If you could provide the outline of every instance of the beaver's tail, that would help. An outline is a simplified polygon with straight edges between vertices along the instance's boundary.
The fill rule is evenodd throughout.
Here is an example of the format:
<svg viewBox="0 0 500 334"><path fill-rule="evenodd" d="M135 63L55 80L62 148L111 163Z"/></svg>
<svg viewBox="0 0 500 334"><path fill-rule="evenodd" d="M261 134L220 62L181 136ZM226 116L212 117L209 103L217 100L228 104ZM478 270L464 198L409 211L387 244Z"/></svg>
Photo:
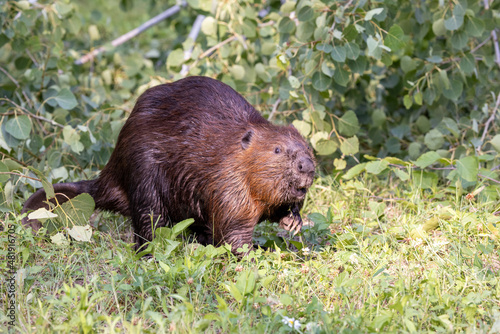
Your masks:
<svg viewBox="0 0 500 334"><path fill-rule="evenodd" d="M91 180L89 181L82 181L70 183L62 183L54 184L53 186L55 194L55 198L48 199L53 204L60 203L61 204L83 193L89 193L94 199L97 191L97 180ZM47 196L45 191L42 187L32 195L25 203L21 212L22 213L26 213L42 208L49 209L49 206L47 202ZM40 229L42 225L37 219L29 219L27 216L23 218L22 222L24 226L31 226L34 231L36 231Z"/></svg>

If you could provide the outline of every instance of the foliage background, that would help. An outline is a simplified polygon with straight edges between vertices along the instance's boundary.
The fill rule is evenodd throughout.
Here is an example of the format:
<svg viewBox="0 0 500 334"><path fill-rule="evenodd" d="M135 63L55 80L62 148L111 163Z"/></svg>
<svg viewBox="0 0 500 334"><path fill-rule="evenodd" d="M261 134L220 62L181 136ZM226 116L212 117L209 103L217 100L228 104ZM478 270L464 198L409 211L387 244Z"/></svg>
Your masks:
<svg viewBox="0 0 500 334"><path fill-rule="evenodd" d="M489 233L481 252L467 254L470 263L477 264L475 255L498 252L497 222L499 190L500 143L498 109L500 101L500 54L496 37L500 23L500 3L491 1L325 1L229 1L188 0L177 14L119 47L111 47L108 43L176 3L151 1L4 1L0 2L0 152L2 156L0 163L0 210L7 215L19 211L24 201L40 184L31 166L52 182L94 178L109 159L117 136L138 95L153 85L178 79L185 75L204 75L214 77L231 85L275 123L293 123L313 145L320 164L317 196L325 196L321 189L341 188L346 197L339 201L352 209L333 205L338 198L310 198L307 206L323 213L312 218L327 225L339 220L349 226L335 246L352 251L357 248L355 239L366 231L357 219L381 219L387 208L383 202L375 200L357 202L350 197L371 187L352 178L372 179L378 190L391 198L405 196L410 198L401 205L420 215L419 198L444 205L456 202L454 214L438 213L435 219L458 220L466 193L477 197L485 214L474 218L488 225ZM347 320L349 329L360 326L366 330L378 330L388 323L392 316L378 312ZM449 309L469 310L468 320L474 319L477 295L465 300L448 300ZM437 311L432 319L423 320L423 329L449 328L449 313ZM107 50L88 63L77 66L74 61L103 44ZM198 15L206 15L196 41L187 38ZM395 324L410 329L415 317L405 315ZM339 291L344 283L356 287L357 281L344 277L337 282ZM433 229L424 225L415 232L419 237ZM400 194L398 187L410 184L411 191ZM325 247L312 233L309 241ZM422 291L434 288L423 282ZM428 302L435 308L442 300ZM324 322L328 324L328 317L319 311ZM269 240L264 230L259 237ZM373 264L373 273L382 268ZM193 48L188 59L183 55ZM344 267L349 260L339 260Z"/></svg>

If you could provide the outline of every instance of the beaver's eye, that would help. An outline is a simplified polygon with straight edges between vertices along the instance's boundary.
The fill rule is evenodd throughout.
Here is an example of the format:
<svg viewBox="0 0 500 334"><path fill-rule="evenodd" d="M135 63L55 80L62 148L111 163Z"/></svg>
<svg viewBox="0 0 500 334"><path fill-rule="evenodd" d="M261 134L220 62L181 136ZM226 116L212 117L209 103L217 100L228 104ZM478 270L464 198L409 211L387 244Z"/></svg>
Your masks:
<svg viewBox="0 0 500 334"><path fill-rule="evenodd" d="M278 154L281 153L281 149L278 147L276 147L274 151L277 155Z"/></svg>

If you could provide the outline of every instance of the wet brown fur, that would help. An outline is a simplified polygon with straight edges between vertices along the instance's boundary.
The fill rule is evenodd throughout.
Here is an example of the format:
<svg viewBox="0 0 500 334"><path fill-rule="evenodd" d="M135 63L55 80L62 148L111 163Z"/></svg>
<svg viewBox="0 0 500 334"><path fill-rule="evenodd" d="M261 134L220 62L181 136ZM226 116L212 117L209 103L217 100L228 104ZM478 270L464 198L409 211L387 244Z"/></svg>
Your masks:
<svg viewBox="0 0 500 334"><path fill-rule="evenodd" d="M153 87L140 96L135 107L120 133L116 147L109 161L97 179L56 185L56 191L71 198L86 191L95 199L96 208L114 211L131 217L138 249L146 242L152 240L154 228L173 224L187 218L195 218L195 223L191 226L201 243L232 244L233 253L244 244L251 244L253 231L257 223L266 219L279 222L287 229L298 230L302 223L299 212L303 204L305 194L313 180L315 164L311 150L293 126L276 126L266 120L239 94L228 86L216 80L204 77L189 77L173 83ZM24 207L23 213L45 206L45 194L42 188L29 198ZM26 218L24 222L36 229L40 227L38 222ZM66 199L59 196L60 203ZM158 223L153 228L151 221Z"/></svg>

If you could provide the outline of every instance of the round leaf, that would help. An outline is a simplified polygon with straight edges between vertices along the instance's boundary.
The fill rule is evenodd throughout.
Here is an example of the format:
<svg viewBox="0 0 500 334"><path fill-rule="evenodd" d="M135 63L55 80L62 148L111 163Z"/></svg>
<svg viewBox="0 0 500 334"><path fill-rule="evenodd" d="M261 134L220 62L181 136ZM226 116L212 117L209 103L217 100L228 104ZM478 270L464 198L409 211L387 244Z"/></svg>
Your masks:
<svg viewBox="0 0 500 334"><path fill-rule="evenodd" d="M73 93L67 88L62 88L57 94L54 98L55 100L61 108L68 110L70 110L77 106L77 101Z"/></svg>
<svg viewBox="0 0 500 334"><path fill-rule="evenodd" d="M331 83L331 78L321 72L315 72L312 78L312 82L314 89L315 89L319 91L324 91L330 87Z"/></svg>
<svg viewBox="0 0 500 334"><path fill-rule="evenodd" d="M29 138L30 133L32 128L31 122L28 116L24 115L19 115L21 116L16 116L8 121L7 122L5 127L5 131L17 139L22 140Z"/></svg>
<svg viewBox="0 0 500 334"><path fill-rule="evenodd" d="M352 137L347 139L343 141L340 147L341 151L344 155L351 155L355 154L359 152L359 141L356 135Z"/></svg>
<svg viewBox="0 0 500 334"><path fill-rule="evenodd" d="M440 148L444 145L444 139L443 135L440 131L436 129L431 129L425 136L424 141L426 146L431 150L436 150Z"/></svg>
<svg viewBox="0 0 500 334"><path fill-rule="evenodd" d="M460 177L465 180L469 182L473 182L477 180L478 168L478 161L476 157L472 156L467 156L457 161L456 165L457 167L457 172Z"/></svg>
<svg viewBox="0 0 500 334"><path fill-rule="evenodd" d="M403 42L404 34L402 28L395 24L390 29L384 40L384 45L385 45L390 48L393 52L395 52L403 48L405 45L404 40Z"/></svg>
<svg viewBox="0 0 500 334"><path fill-rule="evenodd" d="M339 120L339 132L343 135L349 137L353 136L358 132L359 128L359 124L358 119L354 111L350 110L349 109Z"/></svg>

